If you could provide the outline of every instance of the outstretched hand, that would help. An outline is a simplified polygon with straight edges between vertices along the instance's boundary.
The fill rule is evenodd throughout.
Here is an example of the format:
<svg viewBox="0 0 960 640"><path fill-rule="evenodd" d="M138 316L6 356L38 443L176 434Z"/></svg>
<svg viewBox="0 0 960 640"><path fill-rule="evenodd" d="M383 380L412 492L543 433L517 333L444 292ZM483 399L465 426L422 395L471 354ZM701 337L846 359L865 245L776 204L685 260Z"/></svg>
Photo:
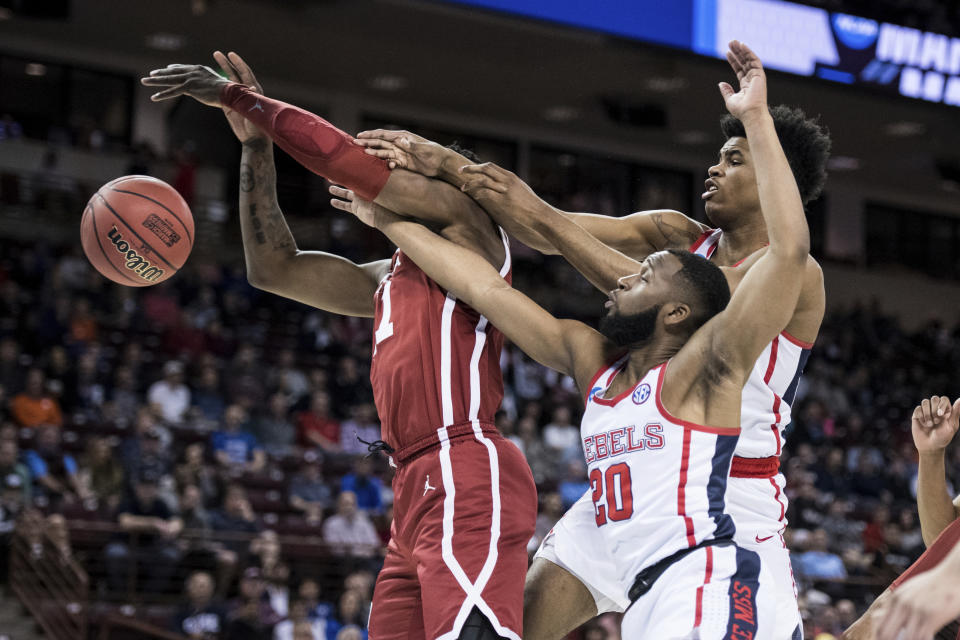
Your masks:
<svg viewBox="0 0 960 640"><path fill-rule="evenodd" d="M532 189L515 174L492 163L476 164L459 168L464 181L461 189L473 198L489 213L496 219L509 218L527 227L532 226L538 214L544 211L551 206L541 200Z"/></svg>
<svg viewBox="0 0 960 640"><path fill-rule="evenodd" d="M935 453L943 450L952 441L960 426L960 399L951 405L950 399L945 396L934 396L929 399L925 399L915 409L912 416L912 433L915 445L919 453Z"/></svg>
<svg viewBox="0 0 960 640"><path fill-rule="evenodd" d="M215 51L213 55L214 59L227 76L231 82L242 84L248 87L256 93L263 94L263 89L247 63L236 52L230 52L226 55L219 51ZM255 125L240 114L225 106L221 106L233 132L242 144L259 139L267 139L266 135Z"/></svg>
<svg viewBox="0 0 960 640"><path fill-rule="evenodd" d="M359 133L354 141L358 145L364 147L367 154L386 160L390 169L403 168L432 178L438 175L449 150L434 142L407 131L377 129Z"/></svg>
<svg viewBox="0 0 960 640"><path fill-rule="evenodd" d="M330 202L333 207L352 214L365 224L372 227L376 227L376 216L378 209L384 209L373 202L361 198L355 195L353 191L336 185L331 185L329 191L334 197Z"/></svg>
<svg viewBox="0 0 960 640"><path fill-rule="evenodd" d="M729 48L726 57L737 78L740 88L736 92L728 82L719 82L719 88L727 109L729 113L741 121L752 113L765 111L767 107L767 97L766 76L760 59L750 48L736 40L729 42Z"/></svg>
<svg viewBox="0 0 960 640"><path fill-rule="evenodd" d="M141 84L152 87L165 88L151 96L151 100L157 102L173 98L182 95L187 95L206 105L220 107L220 94L224 86L231 81L222 77L209 67L202 65L171 64L162 69L156 69L150 72L149 76L141 78Z"/></svg>

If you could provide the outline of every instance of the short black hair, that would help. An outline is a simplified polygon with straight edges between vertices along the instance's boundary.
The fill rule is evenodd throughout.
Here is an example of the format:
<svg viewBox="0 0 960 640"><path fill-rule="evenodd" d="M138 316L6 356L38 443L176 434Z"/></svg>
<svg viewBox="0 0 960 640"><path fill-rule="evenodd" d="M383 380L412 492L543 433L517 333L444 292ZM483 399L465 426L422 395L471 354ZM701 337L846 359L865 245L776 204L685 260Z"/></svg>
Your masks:
<svg viewBox="0 0 960 640"><path fill-rule="evenodd" d="M459 144L459 141L455 141L447 146L447 148L463 156L475 164L480 164L480 157L472 150L464 147Z"/></svg>
<svg viewBox="0 0 960 640"><path fill-rule="evenodd" d="M677 286L682 296L693 303L694 310L691 316L691 334L716 315L725 309L730 300L731 294L728 282L721 269L708 259L688 251L671 249L667 251L681 261L681 269L675 274L679 278Z"/></svg>
<svg viewBox="0 0 960 640"><path fill-rule="evenodd" d="M786 105L778 105L769 108L778 137L797 183L803 204L807 203L815 199L821 194L827 177L826 166L832 144L829 131L819 122L819 118L808 118L800 108ZM740 121L730 114L725 114L720 121L721 130L726 139L734 137L746 137L744 126Z"/></svg>

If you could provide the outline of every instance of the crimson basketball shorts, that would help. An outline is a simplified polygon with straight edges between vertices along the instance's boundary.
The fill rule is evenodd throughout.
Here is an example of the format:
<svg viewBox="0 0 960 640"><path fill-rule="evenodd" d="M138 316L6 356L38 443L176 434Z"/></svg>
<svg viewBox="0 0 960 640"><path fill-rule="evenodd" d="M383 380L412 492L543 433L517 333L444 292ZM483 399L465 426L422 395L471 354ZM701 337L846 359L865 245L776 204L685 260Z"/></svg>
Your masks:
<svg viewBox="0 0 960 640"><path fill-rule="evenodd" d="M536 489L528 464L518 448L486 424L468 423L439 429L434 440L411 456L404 455L410 447L394 456L398 468L392 484L395 493L394 516L385 562L376 582L369 626L370 640L457 638L468 615L476 607L500 636L519 640L522 635L523 588L527 566L527 545L534 533L537 508Z"/></svg>

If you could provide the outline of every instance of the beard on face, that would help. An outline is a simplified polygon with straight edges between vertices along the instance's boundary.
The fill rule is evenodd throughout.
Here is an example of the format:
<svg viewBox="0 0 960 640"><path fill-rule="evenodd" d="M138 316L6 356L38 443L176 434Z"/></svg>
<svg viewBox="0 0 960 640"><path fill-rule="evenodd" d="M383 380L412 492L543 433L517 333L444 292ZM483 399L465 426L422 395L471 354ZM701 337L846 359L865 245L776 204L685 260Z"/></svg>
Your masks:
<svg viewBox="0 0 960 640"><path fill-rule="evenodd" d="M601 318L598 331L618 346L631 346L643 343L652 337L656 327L656 319L662 305L657 305L633 315L625 315L615 312Z"/></svg>

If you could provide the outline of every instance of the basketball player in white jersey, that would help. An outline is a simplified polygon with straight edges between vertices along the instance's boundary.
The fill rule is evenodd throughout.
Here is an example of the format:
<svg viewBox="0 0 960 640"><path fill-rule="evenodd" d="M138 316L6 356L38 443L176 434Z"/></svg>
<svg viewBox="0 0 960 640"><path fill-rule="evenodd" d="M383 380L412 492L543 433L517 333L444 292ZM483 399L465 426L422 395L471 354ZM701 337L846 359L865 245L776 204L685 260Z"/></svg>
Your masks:
<svg viewBox="0 0 960 640"><path fill-rule="evenodd" d="M789 323L802 289L810 242L801 199L766 105L765 78L758 59L747 47L732 41L728 57L741 83L738 93L724 82L720 88L729 111L744 124L755 166L759 201L770 240L769 249L756 259L727 305L730 290L719 267L686 251L657 252L644 260L638 273L620 279L619 288L611 292L601 334L582 323L554 318L526 296L509 287L485 261L416 224L354 197L351 192L333 187L332 192L346 200L333 202L380 229L439 284L481 313L534 359L574 378L588 403L581 428L592 484L593 519L602 547L613 558L607 578L619 597L631 603L623 619L625 637L771 638L776 617L775 592L757 554L733 544L735 527L724 506L727 478L741 422L741 393L759 356ZM556 212L518 211L516 220L542 233L551 226L562 236L583 237L577 225Z"/></svg>
<svg viewBox="0 0 960 640"><path fill-rule="evenodd" d="M703 199L707 216L717 228L713 230L676 211L647 211L620 218L578 213L562 213L583 228L582 234L561 237L552 226L541 234L517 223L512 214L517 211L556 211L513 174L492 165L453 170L466 162L450 151L407 132L371 131L358 136L369 152L392 163L449 181L475 195L487 212L522 241L547 253L560 253L602 291L614 288L619 277L638 271L638 260L663 249L688 249L724 267L741 266L726 272L732 289L769 240L758 200L755 166L742 123L729 114L720 121L726 139L718 163L710 168ZM823 277L819 267L811 257L805 269L803 289L788 326L762 353L744 390L740 433L727 492L727 506L737 526L736 543L757 551L773 575L778 591L777 640L802 639L802 630L790 560L782 535L786 525L785 477L779 472L779 457L785 443L781 432L790 422L790 410L800 377L824 313ZM593 504L589 490L565 515L539 549L527 577L524 627L526 640L557 640L599 613L623 610L628 604L604 579L615 560L600 553ZM830 139L823 129L799 110L780 105L770 111L804 203L816 198L823 186ZM599 247L584 237L589 233L607 246Z"/></svg>

